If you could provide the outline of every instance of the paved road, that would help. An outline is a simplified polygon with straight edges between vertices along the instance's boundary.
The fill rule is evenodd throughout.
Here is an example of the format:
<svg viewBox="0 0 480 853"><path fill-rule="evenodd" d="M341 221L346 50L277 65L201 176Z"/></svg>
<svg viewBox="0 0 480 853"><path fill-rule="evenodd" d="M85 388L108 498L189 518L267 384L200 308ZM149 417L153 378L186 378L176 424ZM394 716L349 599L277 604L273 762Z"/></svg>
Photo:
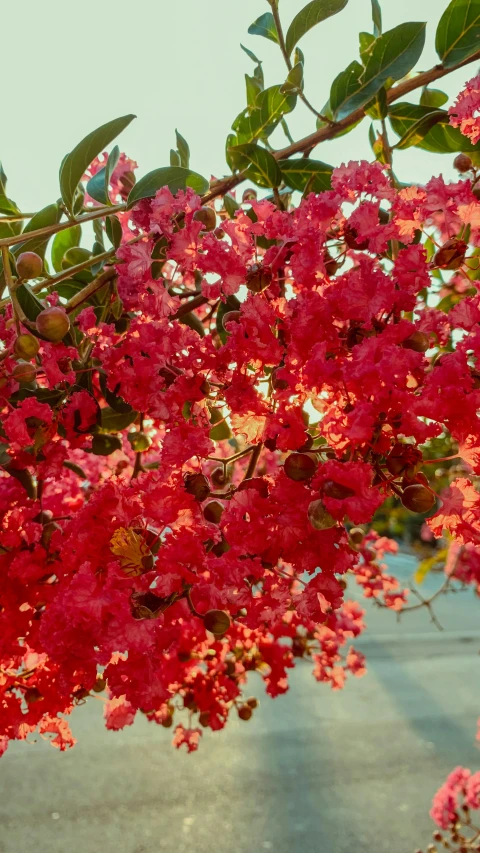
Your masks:
<svg viewBox="0 0 480 853"><path fill-rule="evenodd" d="M265 699L250 723L232 722L227 731L204 737L200 751L191 757L173 750L169 745L170 733L141 719L131 728L115 734L102 730L100 702L91 702L76 711L72 725L79 742L73 751L60 755L45 743L12 745L0 762L0 853L212 853L410 853L419 845L426 847L432 827L427 813L432 795L448 771L459 762L480 769L480 755L475 743L476 720L480 713L478 605L468 593L441 603L437 610L446 630L440 635L423 610L397 625L391 613L369 612L370 637L361 644L368 657L369 673L362 679L351 679L345 690L337 694L314 682L307 664L293 673L291 693L274 701ZM404 577L411 565L402 557L392 563ZM431 578L428 583L433 590L439 579Z"/></svg>

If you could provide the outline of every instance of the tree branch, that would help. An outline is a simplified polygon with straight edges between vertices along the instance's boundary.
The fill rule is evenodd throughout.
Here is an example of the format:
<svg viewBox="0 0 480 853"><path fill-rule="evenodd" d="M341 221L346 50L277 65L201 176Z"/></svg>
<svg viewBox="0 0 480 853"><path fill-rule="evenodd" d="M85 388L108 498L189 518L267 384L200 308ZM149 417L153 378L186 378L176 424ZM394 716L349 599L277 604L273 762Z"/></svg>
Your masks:
<svg viewBox="0 0 480 853"><path fill-rule="evenodd" d="M288 146L273 153L276 160L287 159L296 154L311 150L320 143L334 138L342 132L361 120L365 114L365 107L358 109L340 121L331 123L328 127L324 127ZM476 61L480 60L480 50L473 55L449 69L440 64L435 66L431 69L401 83L386 92L387 101L388 105L418 88L426 86L450 73ZM218 181L202 199L204 203L228 192L246 179L245 173L240 173Z"/></svg>

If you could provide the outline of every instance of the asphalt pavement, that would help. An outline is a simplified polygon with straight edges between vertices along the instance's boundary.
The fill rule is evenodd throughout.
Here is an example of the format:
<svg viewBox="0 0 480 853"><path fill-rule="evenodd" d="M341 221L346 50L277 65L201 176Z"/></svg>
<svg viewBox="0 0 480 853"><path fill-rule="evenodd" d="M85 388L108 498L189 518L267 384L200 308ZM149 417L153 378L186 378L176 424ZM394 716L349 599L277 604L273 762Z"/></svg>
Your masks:
<svg viewBox="0 0 480 853"><path fill-rule="evenodd" d="M445 630L439 633L423 608L397 622L394 614L368 607L369 632L356 643L367 656L368 674L360 679L350 678L344 690L336 693L313 680L309 663L300 664L292 675L290 693L275 700L265 698L249 723L232 719L223 733L205 733L198 753L189 756L170 747L171 732L140 719L132 727L115 734L103 729L101 702L92 700L75 710L70 722L79 744L62 754L44 742L12 744L0 761L0 853L220 853L412 853L418 847L427 848L433 826L427 814L433 794L448 772L459 763L480 770L480 753L475 741L476 722L480 712L479 668L480 604L469 591L437 600L436 613ZM389 561L400 577L407 578L414 563L401 557ZM436 575L426 579L425 596L435 590L441 579ZM261 686L252 676L251 693L260 696Z"/></svg>

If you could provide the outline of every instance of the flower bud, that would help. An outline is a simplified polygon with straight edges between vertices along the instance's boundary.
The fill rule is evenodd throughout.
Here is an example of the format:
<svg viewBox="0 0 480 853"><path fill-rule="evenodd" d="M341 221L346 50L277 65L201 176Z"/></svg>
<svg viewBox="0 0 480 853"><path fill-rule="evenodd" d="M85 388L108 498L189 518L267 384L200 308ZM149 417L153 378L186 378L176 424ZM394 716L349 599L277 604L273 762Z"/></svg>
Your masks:
<svg viewBox="0 0 480 853"><path fill-rule="evenodd" d="M39 701L43 700L43 696L38 688L34 687L26 688L24 695L25 702L28 704L33 704Z"/></svg>
<svg viewBox="0 0 480 853"><path fill-rule="evenodd" d="M271 374L271 383L274 390L285 390L289 388L289 384L287 380L283 378L278 377L278 369L280 368L275 368Z"/></svg>
<svg viewBox="0 0 480 853"><path fill-rule="evenodd" d="M258 699L255 697L251 697L246 700L246 703L250 708L255 709L258 707Z"/></svg>
<svg viewBox="0 0 480 853"><path fill-rule="evenodd" d="M328 512L321 500L314 500L309 504L308 511L308 518L311 525L317 530L324 530L332 528L336 523L335 519Z"/></svg>
<svg viewBox="0 0 480 853"><path fill-rule="evenodd" d="M37 338L28 333L21 333L16 339L14 345L14 351L17 356L24 359L29 360L35 357L39 353L40 344Z"/></svg>
<svg viewBox="0 0 480 853"><path fill-rule="evenodd" d="M323 483L322 489L324 496L338 500L343 500L347 498L352 497L356 494L354 490L344 485L331 480L328 480Z"/></svg>
<svg viewBox="0 0 480 853"><path fill-rule="evenodd" d="M199 716L199 723L203 728L208 727L209 722L210 718L210 714L207 710L207 712L202 712Z"/></svg>
<svg viewBox="0 0 480 853"><path fill-rule="evenodd" d="M213 500L206 504L203 510L203 514L205 519L211 523L218 524L220 520L224 510L224 508L220 502Z"/></svg>
<svg viewBox="0 0 480 853"><path fill-rule="evenodd" d="M248 273L246 279L246 285L249 290L254 293L259 293L266 289L271 283L272 279L272 275L271 271L257 264L253 264Z"/></svg>
<svg viewBox="0 0 480 853"><path fill-rule="evenodd" d="M403 348L409 349L416 352L423 353L429 348L429 337L424 333L420 331L414 331L402 344Z"/></svg>
<svg viewBox="0 0 480 853"><path fill-rule="evenodd" d="M203 206L194 212L193 219L202 223L203 227L202 231L203 230L207 231L211 231L215 229L216 225L216 214L214 209L207 206Z"/></svg>
<svg viewBox="0 0 480 853"><path fill-rule="evenodd" d="M236 310L232 311L229 311L224 314L222 318L222 325L224 330L228 333L229 329L228 331L226 324L231 323L238 323L241 318L241 312Z"/></svg>
<svg viewBox="0 0 480 853"><path fill-rule="evenodd" d="M284 470L287 477L295 481L305 481L311 479L315 472L316 468L316 461L310 456L299 453L291 453L284 462Z"/></svg>
<svg viewBox="0 0 480 853"><path fill-rule="evenodd" d="M149 436L142 432L132 432L127 435L127 439L129 442L133 451L136 452L143 452L147 450L151 446L152 442Z"/></svg>
<svg viewBox="0 0 480 853"><path fill-rule="evenodd" d="M473 166L472 160L466 153L461 153L456 156L454 160L453 165L460 173L465 173L471 170Z"/></svg>
<svg viewBox="0 0 480 853"><path fill-rule="evenodd" d="M253 711L250 705L244 704L237 709L239 718L244 721L248 721L252 717Z"/></svg>
<svg viewBox="0 0 480 853"><path fill-rule="evenodd" d="M356 250L363 250L368 249L369 244L369 240L367 239L362 240L358 238L358 231L347 223L346 223L344 227L344 238L345 242L349 248Z"/></svg>
<svg viewBox="0 0 480 853"><path fill-rule="evenodd" d="M262 498L267 498L269 493L268 488L268 482L261 477L254 477L252 478L248 478L242 481L237 488L237 491L242 491L248 489L253 489L257 491Z"/></svg>
<svg viewBox="0 0 480 853"><path fill-rule="evenodd" d="M55 343L60 342L68 332L70 327L70 321L64 309L59 306L54 306L46 309L39 313L36 320L36 326L39 333L48 340Z"/></svg>
<svg viewBox="0 0 480 853"><path fill-rule="evenodd" d="M349 532L349 536L352 543L356 545L360 545L362 543L365 536L365 532L360 527L354 527Z"/></svg>
<svg viewBox="0 0 480 853"><path fill-rule="evenodd" d="M22 252L16 260L16 265L17 275L22 279L28 280L33 278L37 278L41 275L43 267L43 262L41 257L37 254L33 252Z"/></svg>
<svg viewBox="0 0 480 853"><path fill-rule="evenodd" d="M227 632L231 624L231 620L229 614L223 610L213 609L206 612L203 618L205 629L216 636L221 637Z"/></svg>
<svg viewBox="0 0 480 853"><path fill-rule="evenodd" d="M98 693L102 693L106 686L106 680L101 676L97 676L95 683L93 686L93 692Z"/></svg>
<svg viewBox="0 0 480 853"><path fill-rule="evenodd" d="M436 253L433 260L435 266L442 269L453 270L458 269L464 262L467 249L467 244L462 240L456 238L452 238L445 243Z"/></svg>
<svg viewBox="0 0 480 853"><path fill-rule="evenodd" d="M207 498L210 492L210 487L207 479L202 473L189 473L191 474L186 474L184 479L185 489L188 493L193 495L197 501L202 502Z"/></svg>
<svg viewBox="0 0 480 853"><path fill-rule="evenodd" d="M36 377L36 367L30 363L32 362L22 360L15 365L12 371L12 376L19 384L24 385L34 382Z"/></svg>
<svg viewBox="0 0 480 853"><path fill-rule="evenodd" d="M426 513L435 505L436 499L435 493L425 486L421 484L414 484L406 487L403 492L401 500L403 505L412 512L421 513Z"/></svg>

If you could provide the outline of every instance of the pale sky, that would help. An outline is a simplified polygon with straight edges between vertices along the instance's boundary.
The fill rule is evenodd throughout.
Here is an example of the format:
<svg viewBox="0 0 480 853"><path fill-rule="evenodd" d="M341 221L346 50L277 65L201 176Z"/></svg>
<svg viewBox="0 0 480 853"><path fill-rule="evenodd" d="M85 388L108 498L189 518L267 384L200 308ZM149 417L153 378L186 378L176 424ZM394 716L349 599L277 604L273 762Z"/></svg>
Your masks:
<svg viewBox="0 0 480 853"><path fill-rule="evenodd" d="M228 173L224 157L224 142L234 117L246 106L244 73L252 73L253 64L240 48L240 41L262 58L267 86L285 81L286 72L276 44L246 33L251 22L270 8L265 0L172 0L26 0L2 0L2 66L4 70L0 156L9 179L8 193L25 211L42 207L58 198L58 171L63 155L91 130L117 116L135 112L137 118L117 140L120 148L139 163L137 178L155 168L168 165L176 126L190 143L192 168L208 177ZM305 93L319 110L325 104L332 79L358 56L358 31L372 31L370 0L351 0L344 11L312 29L299 43L305 55ZM435 28L449 0L381 0L385 30L405 21L427 20L427 44L417 69L426 70L438 61L434 49ZM396 154L395 170L400 180L423 181L435 172L454 177L451 155L433 155L413 148ZM348 159L374 159L367 138L369 119L343 138L318 146L311 155L335 166ZM300 103L288 123L295 139L315 130L315 117ZM434 84L454 96L477 70L474 64ZM305 0L279 0L284 27L305 4ZM277 130L271 143L281 148L287 143L282 132Z"/></svg>

